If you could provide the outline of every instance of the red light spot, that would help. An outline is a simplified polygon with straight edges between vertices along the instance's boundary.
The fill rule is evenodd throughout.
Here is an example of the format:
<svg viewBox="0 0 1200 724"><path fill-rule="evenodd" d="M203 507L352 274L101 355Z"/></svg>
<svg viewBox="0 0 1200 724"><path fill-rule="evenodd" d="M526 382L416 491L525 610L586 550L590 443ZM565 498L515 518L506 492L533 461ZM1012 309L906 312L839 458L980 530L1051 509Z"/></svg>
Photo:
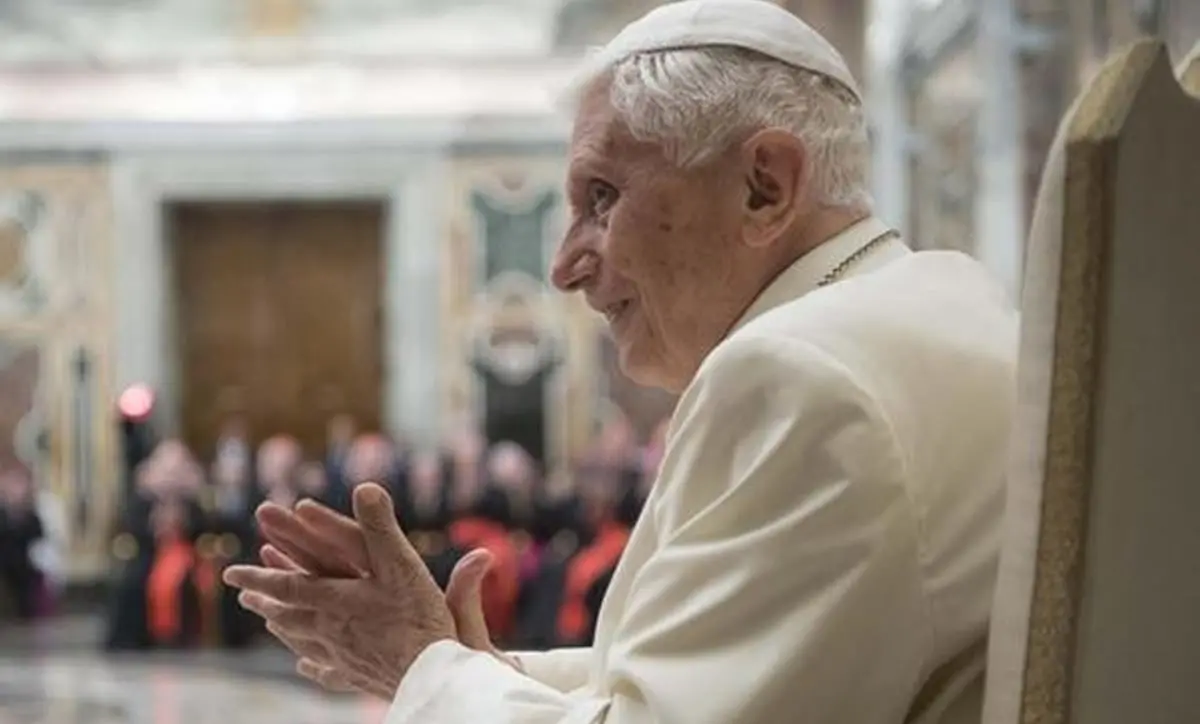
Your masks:
<svg viewBox="0 0 1200 724"><path fill-rule="evenodd" d="M135 385L126 389L120 396L118 400L118 409L123 417L136 421L142 421L149 417L154 405L154 393L147 385Z"/></svg>

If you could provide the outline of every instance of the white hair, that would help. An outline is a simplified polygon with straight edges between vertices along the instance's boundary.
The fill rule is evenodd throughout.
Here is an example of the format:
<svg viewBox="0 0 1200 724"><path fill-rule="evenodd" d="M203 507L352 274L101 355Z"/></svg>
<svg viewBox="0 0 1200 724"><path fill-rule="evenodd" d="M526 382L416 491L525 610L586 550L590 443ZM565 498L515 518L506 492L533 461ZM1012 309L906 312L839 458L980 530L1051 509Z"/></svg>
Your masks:
<svg viewBox="0 0 1200 724"><path fill-rule="evenodd" d="M713 158L759 129L776 128L791 132L803 142L810 160L808 181L812 181L820 204L833 207L869 208L872 202L867 188L870 151L866 120L861 104L847 88L825 76L791 66L754 51L725 46L642 52L620 61L601 74L609 81L610 102L636 139L662 145L670 161L682 168L695 167Z"/></svg>

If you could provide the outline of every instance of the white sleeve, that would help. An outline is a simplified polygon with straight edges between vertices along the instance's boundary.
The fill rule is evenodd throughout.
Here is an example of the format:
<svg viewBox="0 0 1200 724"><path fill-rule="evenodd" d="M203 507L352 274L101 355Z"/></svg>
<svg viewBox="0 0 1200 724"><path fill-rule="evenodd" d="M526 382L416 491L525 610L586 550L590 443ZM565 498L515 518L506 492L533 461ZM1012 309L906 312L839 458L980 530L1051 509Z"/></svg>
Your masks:
<svg viewBox="0 0 1200 724"><path fill-rule="evenodd" d="M870 396L829 356L792 340L755 339L724 345L712 355L680 403L655 493L644 515L652 516L660 543L636 575L593 685L569 694L525 676L491 657L447 641L421 655L401 685L386 724L773 724L784 721L812 724L893 724L903 719L909 700L919 687L930 646L930 623L919 574L916 517L903 486L904 464L888 423Z"/></svg>
<svg viewBox="0 0 1200 724"><path fill-rule="evenodd" d="M587 682L593 651L589 648L561 648L543 652L509 652L528 676L557 690L566 693L583 687Z"/></svg>

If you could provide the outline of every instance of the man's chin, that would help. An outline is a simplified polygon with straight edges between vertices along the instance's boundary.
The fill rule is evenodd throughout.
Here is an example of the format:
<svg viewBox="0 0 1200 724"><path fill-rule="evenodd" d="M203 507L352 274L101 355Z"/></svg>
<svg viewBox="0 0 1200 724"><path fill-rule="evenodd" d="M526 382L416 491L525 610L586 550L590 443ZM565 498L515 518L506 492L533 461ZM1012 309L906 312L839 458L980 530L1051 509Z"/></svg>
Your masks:
<svg viewBox="0 0 1200 724"><path fill-rule="evenodd" d="M623 375L640 386L664 389L668 386L665 382L662 366L657 361L637 348L636 344L617 338L618 365Z"/></svg>

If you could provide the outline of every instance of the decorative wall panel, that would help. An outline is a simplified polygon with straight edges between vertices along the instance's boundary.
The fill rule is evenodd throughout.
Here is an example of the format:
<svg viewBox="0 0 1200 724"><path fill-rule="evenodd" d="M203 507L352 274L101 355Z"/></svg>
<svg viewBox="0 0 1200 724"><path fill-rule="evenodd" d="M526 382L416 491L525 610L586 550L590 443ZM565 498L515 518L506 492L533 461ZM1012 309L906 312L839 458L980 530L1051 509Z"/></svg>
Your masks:
<svg viewBox="0 0 1200 724"><path fill-rule="evenodd" d="M509 179L508 183L520 184L515 189L505 188L501 178L501 191L483 186L472 191L471 202L476 219L477 239L481 247L478 252L482 260L484 285L489 285L502 275L516 273L540 282L545 279L547 267L548 227L558 206L559 195L555 190L525 191L521 179Z"/></svg>
<svg viewBox="0 0 1200 724"><path fill-rule="evenodd" d="M38 404L38 389L42 374L42 353L37 340L13 335L0 337L0 464L6 467L16 464L26 466L35 477L40 478L46 474L47 464L44 410Z"/></svg>
<svg viewBox="0 0 1200 724"><path fill-rule="evenodd" d="M5 410L0 416L0 446L12 444L11 453L30 467L42 493L64 512L67 541L72 553L67 566L75 572L86 572L99 564L103 532L114 509L117 473L108 361L111 336L109 239L111 231L107 169L102 163L35 163L0 168L0 365L0 396Z"/></svg>
<svg viewBox="0 0 1200 724"><path fill-rule="evenodd" d="M36 314L45 307L47 280L52 262L50 258L55 240L50 207L47 200L40 192L26 189L16 189L0 192L0 318L13 319Z"/></svg>
<svg viewBox="0 0 1200 724"><path fill-rule="evenodd" d="M550 287L546 274L564 228L566 213L560 192L564 170L559 155L512 157L460 157L453 162L449 189L442 299L446 324L443 339L445 418L451 420L477 417L494 433L502 427L538 456L538 439L544 439L544 459L550 467L563 464L584 451L607 414L615 408L630 418L644 437L673 407L674 397L636 385L619 371L615 352L601 318L587 307L580 295L563 295Z"/></svg>
<svg viewBox="0 0 1200 724"><path fill-rule="evenodd" d="M443 318L447 320L443 340L445 419L481 418L493 433L507 425L536 456L540 439L546 464L553 467L568 459L587 442L601 386L596 365L594 316L579 300L555 293L547 284L546 272L563 227L564 210L560 194L563 172L561 156L548 154L523 156L462 156L452 161L447 202L447 238L442 286ZM504 407L520 398L533 408Z"/></svg>

